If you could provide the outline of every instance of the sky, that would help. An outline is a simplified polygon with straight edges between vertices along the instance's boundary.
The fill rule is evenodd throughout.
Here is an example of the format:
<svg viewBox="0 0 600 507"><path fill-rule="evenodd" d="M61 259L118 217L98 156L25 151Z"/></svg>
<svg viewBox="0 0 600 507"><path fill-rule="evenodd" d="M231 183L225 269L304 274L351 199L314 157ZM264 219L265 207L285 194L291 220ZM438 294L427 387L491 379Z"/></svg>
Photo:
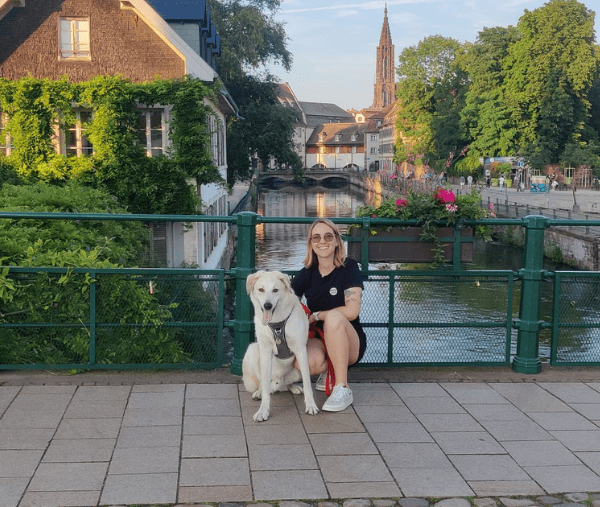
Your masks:
<svg viewBox="0 0 600 507"><path fill-rule="evenodd" d="M282 0L281 9L275 18L285 23L289 49L293 56L292 71L288 72L278 65L269 69L284 82L288 82L299 101L333 103L344 109L361 109L371 106L374 92L376 49L379 43L384 16L385 0L328 0ZM460 42L475 42L479 31L486 27L517 25L525 10L532 11L543 6L547 0L387 0L388 18L397 67L399 55L405 47L417 46L420 41L429 36L438 35L452 38ZM600 12L600 0L579 0L596 14L595 25L597 44Z"/></svg>

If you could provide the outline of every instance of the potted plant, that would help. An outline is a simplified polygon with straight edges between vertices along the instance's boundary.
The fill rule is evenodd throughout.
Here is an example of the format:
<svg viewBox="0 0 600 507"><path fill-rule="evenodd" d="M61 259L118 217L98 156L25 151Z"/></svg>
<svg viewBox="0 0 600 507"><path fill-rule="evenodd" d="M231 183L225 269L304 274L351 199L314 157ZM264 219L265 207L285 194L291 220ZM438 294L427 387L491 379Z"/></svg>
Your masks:
<svg viewBox="0 0 600 507"><path fill-rule="evenodd" d="M481 194L475 191L456 196L451 190L437 187L433 192L416 192L409 189L404 195L387 198L379 206L365 206L358 209L355 217L384 218L394 218L402 220L416 220L415 226L404 226L400 227L384 226L372 227L369 233L378 237L379 241L369 241L369 261L374 262L431 262L439 264L452 259L453 249L452 243L457 240L454 227L465 219L477 219L495 217L493 205L488 209L481 207ZM478 238L489 240L491 236L491 226L481 224L474 227L459 228L461 238ZM473 255L473 244L469 241L461 242L461 262L471 262ZM348 256L354 259L361 261L361 242L348 240ZM367 233L361 230L361 226L349 226L347 234L348 238L357 238ZM437 225L443 221L447 225Z"/></svg>

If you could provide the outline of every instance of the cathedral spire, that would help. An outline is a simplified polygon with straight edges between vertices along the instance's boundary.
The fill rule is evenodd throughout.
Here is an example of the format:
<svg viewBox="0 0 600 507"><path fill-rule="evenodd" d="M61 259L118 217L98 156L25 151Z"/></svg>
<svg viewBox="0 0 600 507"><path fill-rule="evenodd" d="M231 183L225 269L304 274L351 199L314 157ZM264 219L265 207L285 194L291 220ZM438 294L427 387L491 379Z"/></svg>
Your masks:
<svg viewBox="0 0 600 507"><path fill-rule="evenodd" d="M375 85L374 90L374 99L372 108L381 109L395 101L395 80L394 57L394 48L391 37L388 19L387 2L385 2L384 19L379 44L377 48Z"/></svg>

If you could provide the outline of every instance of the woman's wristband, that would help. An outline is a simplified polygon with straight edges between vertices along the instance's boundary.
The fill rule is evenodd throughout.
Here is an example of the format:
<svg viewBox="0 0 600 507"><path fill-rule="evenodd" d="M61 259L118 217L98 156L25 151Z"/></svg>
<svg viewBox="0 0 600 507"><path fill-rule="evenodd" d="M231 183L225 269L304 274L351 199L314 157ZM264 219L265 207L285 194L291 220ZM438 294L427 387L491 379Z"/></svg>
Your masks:
<svg viewBox="0 0 600 507"><path fill-rule="evenodd" d="M315 321L319 321L319 311L317 311L313 313L314 317L315 317Z"/></svg>

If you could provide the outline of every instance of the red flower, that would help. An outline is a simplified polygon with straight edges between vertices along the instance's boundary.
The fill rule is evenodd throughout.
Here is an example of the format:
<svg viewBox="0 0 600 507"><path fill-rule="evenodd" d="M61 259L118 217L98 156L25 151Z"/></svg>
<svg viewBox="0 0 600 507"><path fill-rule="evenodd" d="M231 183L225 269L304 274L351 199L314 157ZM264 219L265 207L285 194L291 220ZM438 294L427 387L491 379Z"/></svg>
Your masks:
<svg viewBox="0 0 600 507"><path fill-rule="evenodd" d="M440 204L453 203L455 202L456 198L454 194L451 190L437 189L434 195L434 199L436 199Z"/></svg>
<svg viewBox="0 0 600 507"><path fill-rule="evenodd" d="M401 198L400 198L396 200L396 207L399 208L406 206L408 204L408 200Z"/></svg>

